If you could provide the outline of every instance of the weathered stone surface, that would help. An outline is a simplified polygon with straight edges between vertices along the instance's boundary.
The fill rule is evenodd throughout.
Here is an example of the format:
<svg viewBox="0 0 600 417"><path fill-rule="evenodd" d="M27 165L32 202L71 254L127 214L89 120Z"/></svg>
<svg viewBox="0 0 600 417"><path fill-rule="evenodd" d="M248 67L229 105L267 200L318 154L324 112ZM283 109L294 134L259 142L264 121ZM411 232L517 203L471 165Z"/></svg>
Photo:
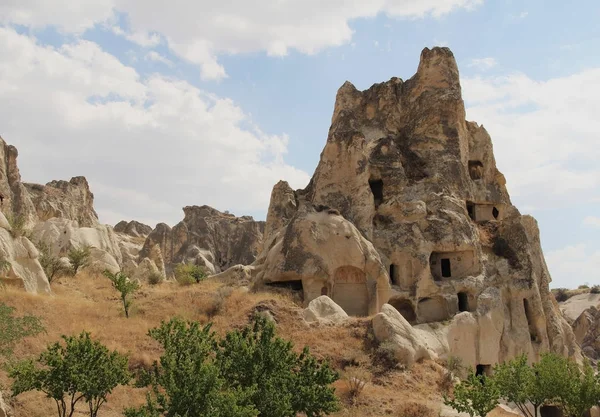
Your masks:
<svg viewBox="0 0 600 417"><path fill-rule="evenodd" d="M12 411L10 407L4 400L2 391L0 391L0 417L13 417L13 415Z"/></svg>
<svg viewBox="0 0 600 417"><path fill-rule="evenodd" d="M596 360L600 359L600 305L597 307L591 307L582 312L580 316L574 321L573 326L574 333L577 341L581 346L583 353L590 358Z"/></svg>
<svg viewBox="0 0 600 417"><path fill-rule="evenodd" d="M310 323L315 322L326 324L338 324L344 321L348 318L348 314L343 309L327 296L323 295L316 298L311 301L308 306L303 312L303 316L304 320Z"/></svg>
<svg viewBox="0 0 600 417"><path fill-rule="evenodd" d="M0 259L10 263L9 269L0 278L0 282L24 288L27 292L50 292L50 286L46 276L38 260L39 253L33 244L24 236L14 237L11 232L5 217L0 212Z"/></svg>
<svg viewBox="0 0 600 417"><path fill-rule="evenodd" d="M306 189L293 191L284 181L274 187L268 212L263 252L254 264L256 284L292 285L303 289L305 304L325 293L352 315L376 314L387 301L411 323L426 327L425 323L441 323L432 334L442 355L463 353L467 365L492 364L526 352L533 361L548 350L571 356L580 355L572 330L560 314L549 289L550 276L542 253L536 220L529 216L522 216L510 200L503 176L496 167L490 136L482 126L466 121L457 66L451 51L444 47L423 50L417 73L407 81L395 78L361 92L347 81L338 91L329 135L316 171Z"/></svg>
<svg viewBox="0 0 600 417"><path fill-rule="evenodd" d="M76 221L82 227L92 227L98 224L98 217L94 209L93 204L94 196L90 190L89 185L85 177L74 177L69 181L51 181L44 186L37 184L24 184L33 204L36 209L37 217L37 221L44 221L53 218L62 218Z"/></svg>
<svg viewBox="0 0 600 417"><path fill-rule="evenodd" d="M147 237L151 233L153 229L149 226L134 220L128 222L126 221L122 221L118 223L114 226L114 231L118 233L122 233L134 237Z"/></svg>
<svg viewBox="0 0 600 417"><path fill-rule="evenodd" d="M148 236L140 253L140 259L150 257L153 247L157 245L160 249L165 267L168 272L178 263L191 263L204 266L209 274L218 273L238 264L251 264L256 258L262 247L262 236L264 229L264 222L255 221L249 216L237 217L233 215L221 212L208 206L186 206L184 210L184 220L172 228L163 223L158 224L154 230Z"/></svg>

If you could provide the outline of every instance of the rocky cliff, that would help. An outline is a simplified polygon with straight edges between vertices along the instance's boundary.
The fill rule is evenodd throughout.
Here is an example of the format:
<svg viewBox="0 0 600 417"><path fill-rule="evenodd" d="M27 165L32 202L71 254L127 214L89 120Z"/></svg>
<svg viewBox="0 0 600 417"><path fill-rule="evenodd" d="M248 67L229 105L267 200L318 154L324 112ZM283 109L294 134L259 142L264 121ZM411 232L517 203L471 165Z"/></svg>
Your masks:
<svg viewBox="0 0 600 417"><path fill-rule="evenodd" d="M169 274L173 266L178 263L191 263L204 266L207 272L211 274L217 273L237 264L249 264L254 262L262 247L262 240L264 229L264 222L256 221L250 216L237 217L231 214L223 213L208 206L188 206L183 209L185 219L172 228L163 223L158 224L154 230L148 235L139 256L141 262L145 258L152 260L160 270Z"/></svg>
<svg viewBox="0 0 600 417"><path fill-rule="evenodd" d="M317 168L307 188L293 191L285 182L278 183L273 190L266 224L263 251L253 266L256 283L301 288L306 302L326 294L352 315L371 315L380 312L384 303L390 304L405 321L435 334L429 347L440 354L461 357L466 364L487 366L525 352L534 360L542 352L550 350L567 355L579 355L572 330L560 314L549 289L550 277L540 245L539 232L535 218L520 214L510 201L503 176L496 167L491 139L484 127L466 120L458 69L453 55L448 48L423 49L416 75L405 81L395 78L360 92L348 81L338 91L329 134ZM383 312L378 322L392 322L398 318Z"/></svg>

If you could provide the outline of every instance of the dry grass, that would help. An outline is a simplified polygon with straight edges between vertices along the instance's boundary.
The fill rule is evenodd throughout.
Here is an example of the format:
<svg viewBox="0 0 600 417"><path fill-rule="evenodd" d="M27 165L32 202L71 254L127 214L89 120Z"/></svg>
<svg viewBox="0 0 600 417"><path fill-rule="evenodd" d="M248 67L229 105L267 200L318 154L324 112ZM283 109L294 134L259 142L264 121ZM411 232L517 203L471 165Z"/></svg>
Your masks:
<svg viewBox="0 0 600 417"><path fill-rule="evenodd" d="M16 308L19 314L26 313L40 316L47 330L46 334L24 340L15 350L18 357L29 357L39 354L48 343L56 341L63 334L72 335L86 329L110 348L129 353L131 369L149 365L160 356L159 346L147 336L148 330L175 316L204 323L212 321L214 330L221 334L230 329L245 325L254 312L268 310L276 321L279 335L292 340L298 352L307 344L314 355L321 359L326 359L343 374L346 367L359 366L374 374L379 365L372 354L373 350L369 328L370 320L365 318L352 319L341 326L308 326L300 317L301 307L293 295L283 292L250 292L244 288L224 288L223 283L208 279L196 285L185 287L166 282L155 286L145 285L134 296L129 320L124 316L118 295L107 278L80 273L77 277L62 277L52 284L53 295L32 295L11 287L0 291L0 301ZM440 403L439 387L444 377L443 367L433 362L417 363L410 371L393 370L377 376L365 388L360 397L354 402L344 378L335 383L337 394L342 400L345 408L335 416L371 416L398 415L399 408L407 401L434 404ZM19 395L14 402L16 417L48 417L55 414L53 402L37 392ZM121 416L124 407L143 403L145 391L124 386L115 391L99 414L104 417ZM9 381L4 373L0 371L0 384L8 385Z"/></svg>

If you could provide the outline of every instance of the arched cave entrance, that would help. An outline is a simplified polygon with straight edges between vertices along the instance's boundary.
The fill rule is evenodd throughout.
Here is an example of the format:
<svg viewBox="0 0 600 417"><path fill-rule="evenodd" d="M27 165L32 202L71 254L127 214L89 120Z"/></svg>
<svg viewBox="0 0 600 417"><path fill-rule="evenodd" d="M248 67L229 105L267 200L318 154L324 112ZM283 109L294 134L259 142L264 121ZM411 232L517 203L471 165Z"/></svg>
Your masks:
<svg viewBox="0 0 600 417"><path fill-rule="evenodd" d="M460 292L457 294L458 302L458 309L460 312L471 311L469 303L469 297L468 293L464 292Z"/></svg>
<svg viewBox="0 0 600 417"><path fill-rule="evenodd" d="M500 214L498 209L495 207L494 206L492 210L492 214L494 218L494 219L498 219L499 215Z"/></svg>
<svg viewBox="0 0 600 417"><path fill-rule="evenodd" d="M529 301L527 299L523 299L524 309L529 329L530 337L531 341L537 343L539 339L533 316L533 312L530 305Z"/></svg>
<svg viewBox="0 0 600 417"><path fill-rule="evenodd" d="M369 186L373 195L374 199L375 208L378 208L379 206L383 201L383 181L380 179L372 179L370 180L369 181Z"/></svg>
<svg viewBox="0 0 600 417"><path fill-rule="evenodd" d="M468 168L471 179L476 180L483 178L483 164L481 161L475 160L470 160L472 161L468 161Z"/></svg>
<svg viewBox="0 0 600 417"><path fill-rule="evenodd" d="M321 288L321 295L329 296L328 295L328 291L327 286L326 288L325 286Z"/></svg>
<svg viewBox="0 0 600 417"><path fill-rule="evenodd" d="M397 297L389 300L388 303L392 306L410 323L416 322L416 315L415 310L411 301L407 299Z"/></svg>
<svg viewBox="0 0 600 417"><path fill-rule="evenodd" d="M350 266L344 266L336 269L334 273L333 301L343 308L346 313L353 316L364 316L368 315L369 298L366 281L366 275L363 271L356 267Z"/></svg>

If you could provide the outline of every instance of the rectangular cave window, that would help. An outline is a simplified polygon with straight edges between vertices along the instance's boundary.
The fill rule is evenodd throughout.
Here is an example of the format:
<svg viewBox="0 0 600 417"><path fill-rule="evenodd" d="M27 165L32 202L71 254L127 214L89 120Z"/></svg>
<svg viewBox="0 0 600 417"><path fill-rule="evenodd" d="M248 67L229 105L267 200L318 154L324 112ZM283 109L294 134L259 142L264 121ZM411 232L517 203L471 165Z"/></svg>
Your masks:
<svg viewBox="0 0 600 417"><path fill-rule="evenodd" d="M397 280L396 271L397 269L395 264L390 264L389 271L390 280L390 284L397 284Z"/></svg>
<svg viewBox="0 0 600 417"><path fill-rule="evenodd" d="M460 312L470 311L469 306L468 294L464 292L461 292L457 294L458 300L458 307Z"/></svg>
<svg viewBox="0 0 600 417"><path fill-rule="evenodd" d="M475 204L471 202L467 201L466 205L469 217L474 221L475 221Z"/></svg>
<svg viewBox="0 0 600 417"><path fill-rule="evenodd" d="M450 259L446 258L442 258L441 261L441 269L442 277L451 277L451 266Z"/></svg>
<svg viewBox="0 0 600 417"><path fill-rule="evenodd" d="M483 375L487 376L491 376L492 368L492 366L488 364L479 364L477 365L476 366L476 375L479 376L483 376Z"/></svg>
<svg viewBox="0 0 600 417"><path fill-rule="evenodd" d="M468 168L471 179L476 180L483 178L483 164L481 161L473 160L472 161L468 161Z"/></svg>
<svg viewBox="0 0 600 417"><path fill-rule="evenodd" d="M533 314L528 300L527 299L523 299L524 308L527 321L529 329L530 337L532 342L536 342L538 341L538 337L537 332L534 321L533 320Z"/></svg>
<svg viewBox="0 0 600 417"><path fill-rule="evenodd" d="M380 180L369 180L369 185L372 193L374 197L374 202L376 209L383 201L383 181L379 179Z"/></svg>

